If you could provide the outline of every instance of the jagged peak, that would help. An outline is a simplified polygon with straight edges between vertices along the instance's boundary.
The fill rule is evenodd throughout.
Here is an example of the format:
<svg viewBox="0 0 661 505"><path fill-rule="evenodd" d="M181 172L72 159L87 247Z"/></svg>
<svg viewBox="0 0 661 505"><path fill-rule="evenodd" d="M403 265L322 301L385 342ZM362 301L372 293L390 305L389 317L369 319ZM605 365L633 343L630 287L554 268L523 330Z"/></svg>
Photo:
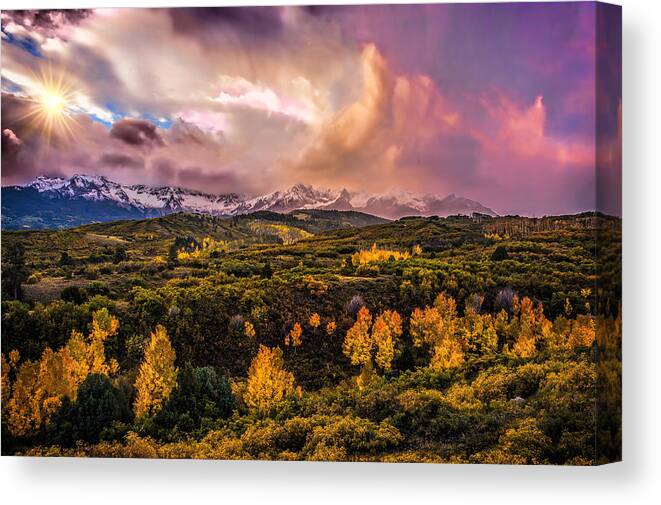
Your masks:
<svg viewBox="0 0 661 505"><path fill-rule="evenodd" d="M123 185L113 181L102 175L75 174L68 178L39 176L27 185L41 192L49 192L64 198L80 198L93 201L109 201L125 207L134 207L141 211L154 210L163 211L180 210L221 215L235 215L264 210L283 212L299 209L356 210L387 218L396 218L405 215L434 215L469 214L476 212L497 215L477 201L451 194L443 198L432 194L419 195L401 188L394 188L387 192L378 194L351 191L347 189L329 189L299 182L289 187L251 198L234 193L212 194L175 186L150 186L143 184Z"/></svg>

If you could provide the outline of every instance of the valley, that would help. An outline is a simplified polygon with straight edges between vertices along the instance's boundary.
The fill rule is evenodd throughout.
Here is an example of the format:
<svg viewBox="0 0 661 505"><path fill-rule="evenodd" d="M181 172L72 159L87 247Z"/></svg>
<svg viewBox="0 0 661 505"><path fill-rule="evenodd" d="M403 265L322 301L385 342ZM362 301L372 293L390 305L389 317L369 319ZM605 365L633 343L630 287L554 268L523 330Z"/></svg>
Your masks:
<svg viewBox="0 0 661 505"><path fill-rule="evenodd" d="M619 219L592 213L535 219L518 217L412 217L391 221L356 212L301 209L286 213L262 212L226 218L181 212L150 219L91 224L65 230L3 231L3 279L13 279L11 259L22 248L23 266L19 301L6 281L3 285L2 354L8 364L14 355L13 381L28 381L29 366L48 367L46 355L72 352L72 337L104 326L103 352L116 384L125 384L121 401L130 406L141 392L134 376L158 330L167 338L180 379L195 382L198 373L212 373L230 388L186 393L154 417L140 418L122 414L100 422L82 446L64 436L65 422L75 422L63 410L45 411L45 404L23 406L8 399L9 438L2 444L14 453L35 454L144 456L185 457L406 461L592 464L607 456L617 432L617 416L603 420L601 446L594 446L593 402L616 413L615 397L593 389L598 378L612 377L619 358ZM212 412L193 411L192 400L227 406ZM58 397L58 389L35 376L33 385ZM258 373L272 373L286 382L259 383ZM600 366L593 361L594 346L600 346ZM264 446L253 437L277 437ZM34 418L30 426L18 420Z"/></svg>

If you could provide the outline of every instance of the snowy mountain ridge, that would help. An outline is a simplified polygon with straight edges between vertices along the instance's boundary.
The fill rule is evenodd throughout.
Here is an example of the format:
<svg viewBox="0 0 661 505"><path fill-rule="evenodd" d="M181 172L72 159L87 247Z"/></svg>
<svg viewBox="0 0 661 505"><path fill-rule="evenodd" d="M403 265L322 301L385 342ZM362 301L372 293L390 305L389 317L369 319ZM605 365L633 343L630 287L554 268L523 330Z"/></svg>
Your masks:
<svg viewBox="0 0 661 505"><path fill-rule="evenodd" d="M235 193L213 194L172 186L125 185L110 180L106 177L95 175L74 175L69 178L39 176L26 185L8 187L19 192L30 188L48 199L78 200L92 203L97 202L112 203L122 208L146 214L165 214L179 211L210 214L220 216L232 216L260 211L287 212L298 209L353 210L391 219L412 215L430 216L469 215L478 213L496 216L495 212L476 201L463 197L452 195L443 198L435 195L421 195L399 190L377 195L372 195L350 191L319 188L303 184L297 184L289 188L250 198Z"/></svg>

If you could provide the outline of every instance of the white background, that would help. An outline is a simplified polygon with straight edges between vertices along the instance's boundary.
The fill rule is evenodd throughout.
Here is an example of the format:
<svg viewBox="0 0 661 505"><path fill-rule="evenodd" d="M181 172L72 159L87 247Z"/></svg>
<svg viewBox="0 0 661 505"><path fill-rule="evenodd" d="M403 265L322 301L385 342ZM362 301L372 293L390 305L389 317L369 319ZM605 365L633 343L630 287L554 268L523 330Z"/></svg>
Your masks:
<svg viewBox="0 0 661 505"><path fill-rule="evenodd" d="M659 266L661 254L660 223L661 116L661 1L622 0L623 9L624 85L624 364L624 463L595 468L519 467L429 465L121 460L0 458L0 501L7 503L114 503L196 503L200 502L261 503L433 503L546 504L587 503L614 504L661 503L660 401L661 335L657 318L661 319ZM59 0L55 2L26 0L0 0L0 8L104 7L254 4L270 4L266 1L230 2L196 0L192 1ZM328 1L320 3L353 3Z"/></svg>

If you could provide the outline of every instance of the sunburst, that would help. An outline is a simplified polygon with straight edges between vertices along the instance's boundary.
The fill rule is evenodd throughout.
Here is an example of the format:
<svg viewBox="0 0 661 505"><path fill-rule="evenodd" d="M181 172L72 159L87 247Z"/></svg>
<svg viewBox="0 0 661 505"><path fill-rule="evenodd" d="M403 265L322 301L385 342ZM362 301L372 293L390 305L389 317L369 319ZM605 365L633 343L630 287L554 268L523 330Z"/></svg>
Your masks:
<svg viewBox="0 0 661 505"><path fill-rule="evenodd" d="M45 138L46 142L50 143L53 138L62 139L68 139L73 137L76 121L72 113L76 91L67 80L63 71L55 72L52 67L48 66L33 77L34 86L30 91L28 111L23 115L21 119L29 120L31 127L40 132Z"/></svg>

